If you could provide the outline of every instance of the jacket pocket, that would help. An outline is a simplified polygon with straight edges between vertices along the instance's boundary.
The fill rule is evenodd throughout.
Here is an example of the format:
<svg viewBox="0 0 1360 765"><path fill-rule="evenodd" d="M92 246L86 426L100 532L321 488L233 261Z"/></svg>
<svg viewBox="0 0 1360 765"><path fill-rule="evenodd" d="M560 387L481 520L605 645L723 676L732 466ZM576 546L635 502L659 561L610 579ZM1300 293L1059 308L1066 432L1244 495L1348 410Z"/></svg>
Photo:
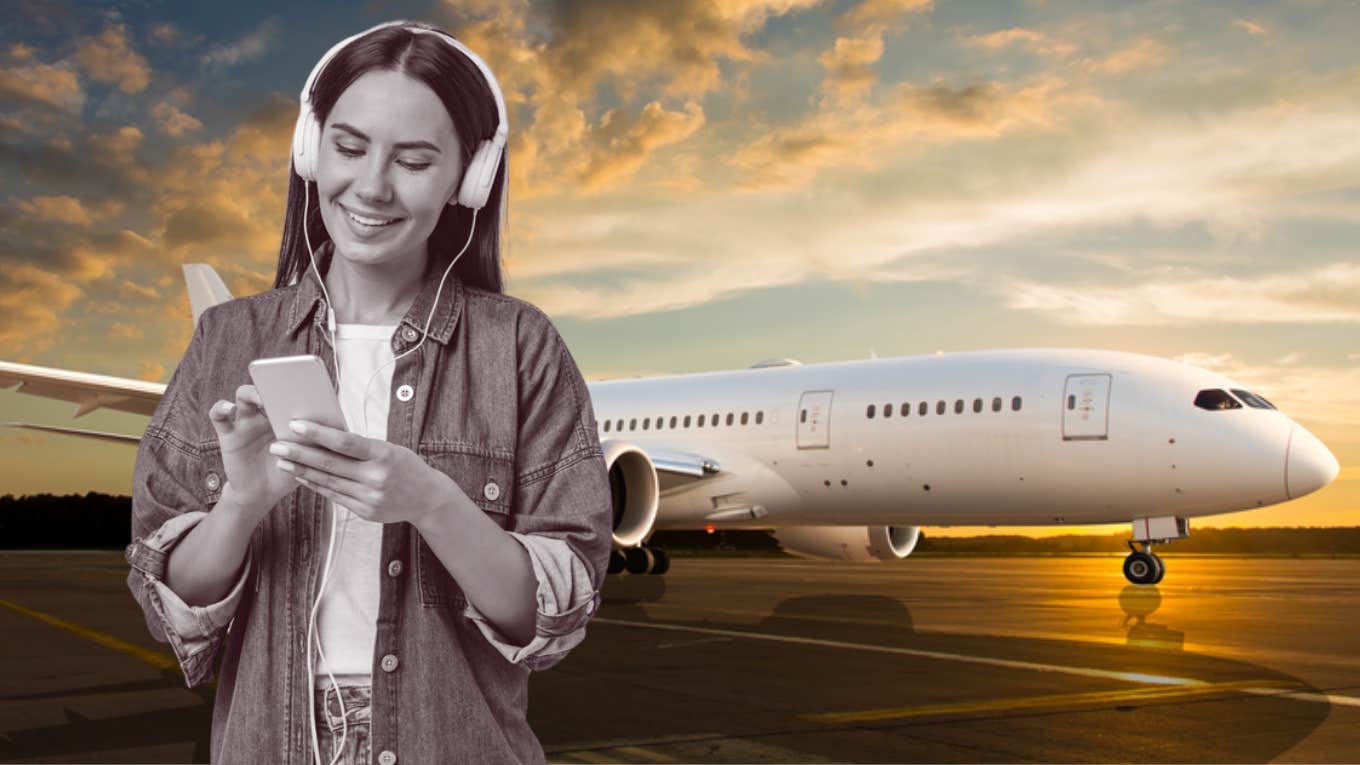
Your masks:
<svg viewBox="0 0 1360 765"><path fill-rule="evenodd" d="M469 499L501 529L509 529L511 520L510 514L514 464L512 458L492 455L489 451L462 451L422 446L418 451L428 464L451 478ZM416 534L418 547L417 570L422 604L427 606L446 605L460 608L466 604L466 598L460 586L423 538Z"/></svg>

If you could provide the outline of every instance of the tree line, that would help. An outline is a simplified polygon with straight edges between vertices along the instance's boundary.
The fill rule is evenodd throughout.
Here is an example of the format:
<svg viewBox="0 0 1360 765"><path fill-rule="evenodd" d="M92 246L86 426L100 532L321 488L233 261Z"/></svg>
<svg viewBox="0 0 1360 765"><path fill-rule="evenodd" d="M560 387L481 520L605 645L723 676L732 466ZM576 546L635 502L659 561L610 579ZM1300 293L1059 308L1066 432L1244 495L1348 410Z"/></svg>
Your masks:
<svg viewBox="0 0 1360 765"><path fill-rule="evenodd" d="M0 496L0 549L121 549L131 541L131 497L91 492L87 494ZM1360 527L1316 527L1216 528L1192 528L1190 536L1158 551L1173 554L1360 555ZM1105 534L1070 534L1037 538L1021 535L992 535L952 538L929 528L921 536L915 552L932 554L1034 555L1055 554L1126 553L1128 532ZM776 541L765 531L730 530L711 533L703 531L658 531L648 543L671 550L779 550Z"/></svg>

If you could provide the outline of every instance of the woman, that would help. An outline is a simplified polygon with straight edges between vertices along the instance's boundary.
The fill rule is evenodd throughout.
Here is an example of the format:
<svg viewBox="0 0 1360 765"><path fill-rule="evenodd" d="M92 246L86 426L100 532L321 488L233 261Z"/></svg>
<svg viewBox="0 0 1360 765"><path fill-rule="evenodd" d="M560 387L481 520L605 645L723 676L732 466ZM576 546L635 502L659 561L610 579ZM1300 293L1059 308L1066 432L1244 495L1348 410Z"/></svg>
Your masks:
<svg viewBox="0 0 1360 765"><path fill-rule="evenodd" d="M505 192L505 110L499 89L485 64L439 29L394 21L339 43L317 64L303 92L276 289L213 307L204 314L140 445L135 472L129 584L156 639L171 643L191 688L209 680L224 641L212 728L212 760L224 762L454 762L544 762L542 749L526 722L528 672L553 665L580 641L597 606L610 546L610 491L585 382L555 328L541 310L501 293L498 231ZM251 359L316 353L335 377L349 431L295 421L296 440L277 441L246 371Z"/></svg>

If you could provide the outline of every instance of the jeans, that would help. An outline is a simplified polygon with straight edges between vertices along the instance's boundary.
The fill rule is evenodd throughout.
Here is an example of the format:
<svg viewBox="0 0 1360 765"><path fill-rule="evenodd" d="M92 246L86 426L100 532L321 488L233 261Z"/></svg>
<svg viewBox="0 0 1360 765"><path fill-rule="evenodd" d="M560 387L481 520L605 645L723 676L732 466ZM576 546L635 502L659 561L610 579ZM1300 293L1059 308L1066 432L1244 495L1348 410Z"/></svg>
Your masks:
<svg viewBox="0 0 1360 765"><path fill-rule="evenodd" d="M322 765L330 765L344 733L343 750L337 762L341 765L371 765L371 750L369 741L372 689L371 685L339 686L339 695L334 685L315 692L315 707L316 727ZM347 729L342 723L340 705L341 698L344 703L344 717L348 720Z"/></svg>

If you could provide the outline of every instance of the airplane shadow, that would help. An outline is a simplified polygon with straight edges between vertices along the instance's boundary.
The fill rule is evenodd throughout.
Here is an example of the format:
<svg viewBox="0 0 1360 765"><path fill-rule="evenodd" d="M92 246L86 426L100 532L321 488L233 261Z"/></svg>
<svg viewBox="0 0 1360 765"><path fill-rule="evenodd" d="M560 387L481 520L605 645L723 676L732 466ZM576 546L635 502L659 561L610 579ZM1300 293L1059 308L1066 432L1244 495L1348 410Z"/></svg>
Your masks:
<svg viewBox="0 0 1360 765"><path fill-rule="evenodd" d="M713 741L713 755L686 755L707 762L744 761L750 754L724 759L718 743L730 740L796 742L796 753L842 762L999 761L1255 762L1272 760L1307 738L1330 714L1330 703L1234 690L1272 688L1316 695L1316 687L1266 666L1185 651L1185 633L1153 620L1165 596L1154 587L1129 587L1110 595L1122 612L1124 641L1021 637L929 630L916 625L907 596L807 594L777 600L764 614L730 617L755 599L711 594L725 608L665 611L665 620L653 617L648 607L668 603L665 577L614 575L606 582L600 616L611 621L607 640L597 631L552 671L533 675L529 720L550 756L589 748L589 742ZM1227 690L1156 697L1159 685L1105 676L1101 672L1198 680ZM891 714L835 724L816 719L821 714L887 709ZM846 743L862 735L866 741L901 741L886 751ZM998 629L1053 633L1059 626L998 624ZM794 641L747 639L729 633L793 637ZM1055 666L1079 671L1034 671ZM696 628L690 632L646 626ZM1145 723L1152 731L1125 730Z"/></svg>

